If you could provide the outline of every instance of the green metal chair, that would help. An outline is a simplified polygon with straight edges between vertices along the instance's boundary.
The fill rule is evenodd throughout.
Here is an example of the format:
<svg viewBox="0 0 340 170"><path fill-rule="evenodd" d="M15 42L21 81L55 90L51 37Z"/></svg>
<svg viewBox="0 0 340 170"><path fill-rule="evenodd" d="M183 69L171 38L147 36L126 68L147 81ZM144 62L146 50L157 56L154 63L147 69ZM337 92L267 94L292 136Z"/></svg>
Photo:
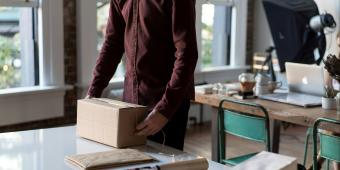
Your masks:
<svg viewBox="0 0 340 170"><path fill-rule="evenodd" d="M303 166L306 167L306 164L308 152L308 147L309 141L311 137L313 128L309 127L306 133L305 143L304 150L304 155Z"/></svg>
<svg viewBox="0 0 340 170"><path fill-rule="evenodd" d="M316 170L317 168L317 159L318 153L317 142L318 134L320 138L320 156L326 159L327 161L327 169L329 169L329 160L334 161L340 163L340 137L326 134L323 133L318 131L318 126L322 123L326 123L338 125L340 129L340 121L332 119L322 118L318 118L315 122L313 126L313 132L312 130L313 136L313 169Z"/></svg>
<svg viewBox="0 0 340 170"><path fill-rule="evenodd" d="M218 140L218 150L219 162L223 164L233 165L232 166L242 162L248 159L257 154L258 153L253 153L232 158L226 160L226 152L225 141L226 143L225 135L229 134L253 141L264 143L267 151L271 151L270 145L269 118L267 110L262 106L257 104L227 99L225 99L220 102L219 106L218 127L219 131ZM251 115L240 110L236 110L226 109L222 107L225 102L235 104L252 108L252 109L261 111L265 117Z"/></svg>

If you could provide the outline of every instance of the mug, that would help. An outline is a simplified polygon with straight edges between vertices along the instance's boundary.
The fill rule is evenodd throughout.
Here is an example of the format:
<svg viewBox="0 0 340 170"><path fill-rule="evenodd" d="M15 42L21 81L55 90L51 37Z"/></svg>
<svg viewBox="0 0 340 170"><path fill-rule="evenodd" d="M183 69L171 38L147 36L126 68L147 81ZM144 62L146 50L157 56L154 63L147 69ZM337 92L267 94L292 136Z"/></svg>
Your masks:
<svg viewBox="0 0 340 170"><path fill-rule="evenodd" d="M258 87L258 84L255 88L255 95L258 96L266 94L269 94L270 92L268 86L263 86L259 85Z"/></svg>
<svg viewBox="0 0 340 170"><path fill-rule="evenodd" d="M270 81L271 81L271 78L268 76L262 74L258 74L255 78L255 80L258 86L259 85L266 84Z"/></svg>
<svg viewBox="0 0 340 170"><path fill-rule="evenodd" d="M257 84L255 88L255 94L258 95L268 94L273 93L275 89L280 88L282 86L282 82L270 81L268 83L262 84Z"/></svg>
<svg viewBox="0 0 340 170"><path fill-rule="evenodd" d="M272 93L274 92L274 90L279 88L282 87L282 82L273 81L269 81L267 84L269 92Z"/></svg>

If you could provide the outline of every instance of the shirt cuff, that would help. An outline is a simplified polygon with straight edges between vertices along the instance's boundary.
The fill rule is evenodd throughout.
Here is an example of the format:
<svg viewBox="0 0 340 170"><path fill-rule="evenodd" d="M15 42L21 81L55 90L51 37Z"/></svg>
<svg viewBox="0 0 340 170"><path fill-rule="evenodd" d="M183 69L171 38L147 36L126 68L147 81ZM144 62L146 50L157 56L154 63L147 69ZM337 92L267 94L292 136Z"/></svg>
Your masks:
<svg viewBox="0 0 340 170"><path fill-rule="evenodd" d="M167 102L163 100L162 100L155 106L154 110L160 113L164 116L169 120L171 120L171 119L177 110L178 110L179 106L180 105L176 106L169 106L171 105ZM180 101L179 103L181 103Z"/></svg>
<svg viewBox="0 0 340 170"><path fill-rule="evenodd" d="M102 90L96 89L98 88L90 87L87 93L87 95L89 95L91 97L100 98L102 94Z"/></svg>

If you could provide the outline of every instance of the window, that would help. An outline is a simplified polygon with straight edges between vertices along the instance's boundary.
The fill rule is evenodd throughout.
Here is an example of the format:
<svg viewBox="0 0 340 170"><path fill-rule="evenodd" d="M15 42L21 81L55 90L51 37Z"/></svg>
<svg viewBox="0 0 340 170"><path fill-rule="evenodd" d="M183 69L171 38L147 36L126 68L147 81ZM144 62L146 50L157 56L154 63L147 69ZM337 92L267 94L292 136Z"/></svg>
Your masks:
<svg viewBox="0 0 340 170"><path fill-rule="evenodd" d="M200 67L203 69L211 67L230 65L230 54L231 33L232 15L232 11L233 5L228 1L215 1L211 0L209 1L198 1L198 17L199 17L197 22L198 26L198 30L200 37L198 38L199 48L199 53L201 57L201 63Z"/></svg>
<svg viewBox="0 0 340 170"><path fill-rule="evenodd" d="M110 0L97 0L97 49L99 53L100 49L101 51L102 45L105 39L106 25L108 19L109 11L110 3L109 5ZM118 66L115 74L113 79L123 79L125 74L125 56L124 58L123 56L122 61Z"/></svg>
<svg viewBox="0 0 340 170"><path fill-rule="evenodd" d="M65 90L70 89L65 84L64 64L65 62L64 53L63 0L0 0L0 26L2 42L0 46L0 76L0 106L1 110L0 115L0 126L34 121L58 117L62 117L64 112L64 98ZM3 73L3 70L7 72L12 71L9 75ZM3 80L10 75L14 76L3 81ZM7 107L9 106L20 106L18 107Z"/></svg>
<svg viewBox="0 0 340 170"><path fill-rule="evenodd" d="M37 85L39 82L38 60L36 35L37 21L36 19L37 15L38 3L34 1L14 0L0 0L0 71L0 89L4 89L18 87L24 87Z"/></svg>

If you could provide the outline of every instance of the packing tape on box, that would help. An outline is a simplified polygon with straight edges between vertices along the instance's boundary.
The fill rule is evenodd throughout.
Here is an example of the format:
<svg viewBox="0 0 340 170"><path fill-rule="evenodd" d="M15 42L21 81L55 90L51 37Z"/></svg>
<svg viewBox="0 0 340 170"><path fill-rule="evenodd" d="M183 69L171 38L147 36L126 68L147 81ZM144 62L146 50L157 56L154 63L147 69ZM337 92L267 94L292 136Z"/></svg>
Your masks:
<svg viewBox="0 0 340 170"><path fill-rule="evenodd" d="M99 98L91 98L91 100L95 100L100 102L104 102L105 103L113 106L124 107L129 107L136 108L137 106L137 105L125 103L124 102L116 101L113 102L111 99Z"/></svg>

